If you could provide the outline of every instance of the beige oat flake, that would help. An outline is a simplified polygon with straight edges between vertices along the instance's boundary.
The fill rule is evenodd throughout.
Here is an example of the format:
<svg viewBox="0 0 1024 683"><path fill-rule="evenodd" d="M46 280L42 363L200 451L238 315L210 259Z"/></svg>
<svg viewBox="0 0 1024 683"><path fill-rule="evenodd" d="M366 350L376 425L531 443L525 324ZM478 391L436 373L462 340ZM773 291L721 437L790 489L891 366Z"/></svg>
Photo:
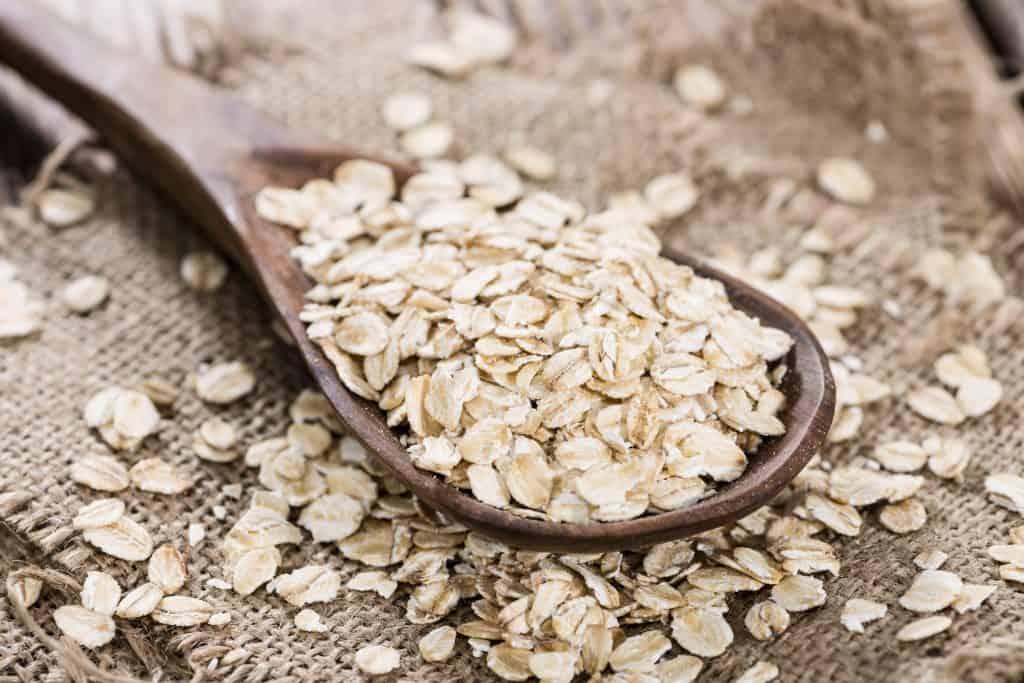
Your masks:
<svg viewBox="0 0 1024 683"><path fill-rule="evenodd" d="M379 645L369 645L361 648L356 652L354 660L357 667L365 673L372 675L381 675L389 673L398 667L400 662L400 654L398 650L390 647Z"/></svg>

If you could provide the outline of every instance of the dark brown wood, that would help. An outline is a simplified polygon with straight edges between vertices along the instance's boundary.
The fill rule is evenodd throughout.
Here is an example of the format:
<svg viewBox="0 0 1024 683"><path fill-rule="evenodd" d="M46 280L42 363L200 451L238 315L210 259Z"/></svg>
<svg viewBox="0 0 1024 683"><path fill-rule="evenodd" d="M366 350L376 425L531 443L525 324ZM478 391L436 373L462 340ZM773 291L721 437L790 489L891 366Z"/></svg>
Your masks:
<svg viewBox="0 0 1024 683"><path fill-rule="evenodd" d="M344 159L365 156L277 125L203 82L162 67L143 63L109 49L21 0L0 1L0 59L85 120L140 174L164 190L249 272L286 324L312 374L351 432L424 502L476 531L519 547L564 552L580 552L640 547L697 533L744 516L772 499L803 467L824 441L834 412L834 386L825 354L807 327L790 310L747 285L680 254L665 254L703 275L724 281L735 306L792 335L797 343L786 360L788 371L782 388L788 399L785 436L765 441L744 475L714 496L687 509L617 523L563 524L525 520L480 502L414 466L376 407L351 395L341 384L332 366L306 336L298 315L310 283L288 254L294 240L289 232L258 219L251 200L258 189L269 183L298 185L310 178L323 176ZM414 171L408 167L391 164L401 182Z"/></svg>
<svg viewBox="0 0 1024 683"><path fill-rule="evenodd" d="M1001 58L1010 69L1016 73L1024 73L1024 4L1019 0L973 0L969 4L992 44L993 52Z"/></svg>

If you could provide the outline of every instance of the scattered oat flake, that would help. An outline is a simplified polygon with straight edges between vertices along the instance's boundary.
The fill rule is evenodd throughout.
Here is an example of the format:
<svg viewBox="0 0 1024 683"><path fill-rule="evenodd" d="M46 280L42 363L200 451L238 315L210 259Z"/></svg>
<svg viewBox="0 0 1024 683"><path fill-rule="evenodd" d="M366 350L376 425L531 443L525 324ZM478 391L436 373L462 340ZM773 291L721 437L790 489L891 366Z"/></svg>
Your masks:
<svg viewBox="0 0 1024 683"><path fill-rule="evenodd" d="M672 636L683 649L700 657L714 657L723 653L733 641L733 631L720 612L702 607L683 607L675 612L672 624Z"/></svg>
<svg viewBox="0 0 1024 683"><path fill-rule="evenodd" d="M613 651L608 662L614 671L650 672L654 670L657 661L672 648L671 642L660 630L650 630L643 633L626 638Z"/></svg>
<svg viewBox="0 0 1024 683"><path fill-rule="evenodd" d="M179 494L189 489L193 483L193 478L173 464L157 458L149 458L138 461L129 471L132 482L140 490L168 495L174 495Z"/></svg>
<svg viewBox="0 0 1024 683"><path fill-rule="evenodd" d="M916 576L912 584L899 600L900 605L911 611L923 613L940 611L951 605L960 593L963 587L963 582L956 574L942 570L925 570Z"/></svg>
<svg viewBox="0 0 1024 683"><path fill-rule="evenodd" d="M1010 544L1006 545L995 545L988 548L988 555L999 562L1010 564L1020 567L1024 567L1024 545L1020 544Z"/></svg>
<svg viewBox="0 0 1024 683"><path fill-rule="evenodd" d="M155 583L144 583L125 594L118 603L115 613L119 618L134 619L147 616L153 612L163 598L163 591Z"/></svg>
<svg viewBox="0 0 1024 683"><path fill-rule="evenodd" d="M98 648L108 643L114 638L116 631L115 623L111 616L93 611L81 606L73 605L58 607L54 612L54 619L58 627L64 635L83 646L92 649Z"/></svg>
<svg viewBox="0 0 1024 683"><path fill-rule="evenodd" d="M463 6L449 13L448 20L450 31L450 39L455 49L475 64L498 64L508 59L516 48L517 38L515 30L507 24L491 16L472 11Z"/></svg>
<svg viewBox="0 0 1024 683"><path fill-rule="evenodd" d="M772 663L764 661L760 661L755 664L738 678L735 683L768 683L775 680L779 675L780 671L778 666Z"/></svg>
<svg viewBox="0 0 1024 683"><path fill-rule="evenodd" d="M434 41L414 45L406 51L404 58L407 63L424 68L450 78L461 78L468 74L472 67L472 61L448 41Z"/></svg>
<svg viewBox="0 0 1024 683"><path fill-rule="evenodd" d="M156 584L166 594L175 593L184 586L187 574L184 558L177 549L169 545L163 545L156 549L150 557L148 567L148 578L150 582Z"/></svg>
<svg viewBox="0 0 1024 683"><path fill-rule="evenodd" d="M864 633L864 624L883 618L887 613L888 607L884 604L869 600L858 598L850 598L844 605L840 618L841 623L851 632Z"/></svg>
<svg viewBox="0 0 1024 683"><path fill-rule="evenodd" d="M386 572L380 571L365 571L354 575L346 584L347 589L361 591L373 591L378 593L382 597L386 599L391 597L394 593L398 586L397 582L390 578Z"/></svg>
<svg viewBox="0 0 1024 683"><path fill-rule="evenodd" d="M917 472L928 462L928 452L921 446L912 442L904 441L896 441L877 445L872 455L883 467L892 472L903 473Z"/></svg>
<svg viewBox="0 0 1024 683"><path fill-rule="evenodd" d="M898 640L906 642L926 639L938 634L948 629L952 624L952 619L946 616L930 616L909 623L903 627L897 632L896 636Z"/></svg>
<svg viewBox="0 0 1024 683"><path fill-rule="evenodd" d="M153 551L153 545L151 537L145 528L126 516L122 516L114 523L106 526L84 529L82 538L106 554L130 561L139 561L147 559Z"/></svg>
<svg viewBox="0 0 1024 683"><path fill-rule="evenodd" d="M211 615L207 622L209 625L217 627L224 626L231 622L231 614L228 612L216 612Z"/></svg>
<svg viewBox="0 0 1024 683"><path fill-rule="evenodd" d="M992 585L964 583L962 590L951 606L958 614L963 614L967 612L976 610L995 592L996 586Z"/></svg>
<svg viewBox="0 0 1024 683"><path fill-rule="evenodd" d="M42 591L43 583L40 579L32 576L22 575L19 576L12 572L8 574L5 583L7 594L24 606L29 607L33 606L38 599Z"/></svg>
<svg viewBox="0 0 1024 683"><path fill-rule="evenodd" d="M77 313L86 313L96 308L105 301L109 294L110 288L109 281L102 277L92 275L79 278L68 284L62 292L62 298L65 304L73 311Z"/></svg>
<svg viewBox="0 0 1024 683"><path fill-rule="evenodd" d="M390 647L378 645L369 645L361 648L356 652L354 660L357 667L365 673L372 675L381 675L389 673L397 668L400 662L400 654L398 650Z"/></svg>
<svg viewBox="0 0 1024 683"><path fill-rule="evenodd" d="M541 680L549 681L569 681L573 678L578 657L573 651L550 651L534 653L529 658L529 667L531 672Z"/></svg>
<svg viewBox="0 0 1024 683"><path fill-rule="evenodd" d="M405 131L427 123L432 115L432 105L429 97L419 93L398 93L390 96L385 100L382 110L384 121L391 128L398 131Z"/></svg>
<svg viewBox="0 0 1024 683"><path fill-rule="evenodd" d="M778 604L770 600L766 600L754 604L747 612L744 622L748 630L755 639L765 641L783 632L788 628L790 621L789 613Z"/></svg>
<svg viewBox="0 0 1024 683"><path fill-rule="evenodd" d="M526 177L538 181L546 181L551 179L556 175L557 169L554 157L540 149L529 145L521 144L516 144L505 147L504 156L507 163L514 169Z"/></svg>
<svg viewBox="0 0 1024 683"><path fill-rule="evenodd" d="M663 660L655 667L655 674L661 683L692 683L699 675L703 667L703 661L697 657L686 654Z"/></svg>
<svg viewBox="0 0 1024 683"><path fill-rule="evenodd" d="M83 606L91 611L106 615L113 615L121 598L121 588L113 577L104 572L90 571L86 576L81 594L81 601Z"/></svg>
<svg viewBox="0 0 1024 683"><path fill-rule="evenodd" d="M199 523L189 523L187 530L187 540L190 547L194 547L203 541L206 534L205 527Z"/></svg>
<svg viewBox="0 0 1024 683"><path fill-rule="evenodd" d="M879 514L879 520L886 529L898 534L907 534L921 529L927 521L927 515L924 505L916 499L911 498L900 502L884 506Z"/></svg>
<svg viewBox="0 0 1024 683"><path fill-rule="evenodd" d="M220 288L226 280L228 273L228 267L225 261L216 253L209 251L187 253L183 258L180 265L180 273L183 280L189 288L202 292L211 292Z"/></svg>
<svg viewBox="0 0 1024 683"><path fill-rule="evenodd" d="M444 156L448 152L454 137L454 131L449 124L438 121L432 121L407 130L401 135L400 142L403 152L416 159L430 159Z"/></svg>
<svg viewBox="0 0 1024 683"><path fill-rule="evenodd" d="M99 499L80 508L72 522L73 528L80 530L105 526L113 524L119 520L125 511L125 505L122 500L111 498Z"/></svg>
<svg viewBox="0 0 1024 683"><path fill-rule="evenodd" d="M837 200L845 203L858 205L870 203L875 195L875 182L864 166L856 160L838 157L834 157L822 161L817 170L817 181L822 190Z"/></svg>
<svg viewBox="0 0 1024 683"><path fill-rule="evenodd" d="M295 615L294 620L295 626L302 631L318 633L324 633L328 631L329 627L321 621L320 615L311 609L306 608L301 610Z"/></svg>
<svg viewBox="0 0 1024 683"><path fill-rule="evenodd" d="M668 220L678 218L691 210L696 204L699 197L699 191L696 185L688 175L683 173L677 173L657 177L650 181L645 188L645 196L647 200L663 219Z"/></svg>
<svg viewBox="0 0 1024 683"><path fill-rule="evenodd" d="M37 199L37 206L40 218L48 224L54 227L67 227L80 222L88 217L94 211L95 201L91 195L85 192L58 188L49 188L40 193Z"/></svg>
<svg viewBox="0 0 1024 683"><path fill-rule="evenodd" d="M174 626L194 626L206 623L214 611L213 607L205 601L194 597L172 595L163 598L152 615L153 620L162 624Z"/></svg>
<svg viewBox="0 0 1024 683"><path fill-rule="evenodd" d="M719 108L726 100L726 88L724 83L714 71L707 66L699 65L690 65L679 68L676 72L674 78L674 85L677 92L684 102L705 110L713 110Z"/></svg>
<svg viewBox="0 0 1024 683"><path fill-rule="evenodd" d="M985 489L993 502L1021 514L1024 514L1024 478L1008 473L1001 473L988 475L985 480Z"/></svg>
<svg viewBox="0 0 1024 683"><path fill-rule="evenodd" d="M948 554L938 549L929 549L917 555L913 560L915 566L921 569L929 569L933 570L938 569L943 565L948 558Z"/></svg>
<svg viewBox="0 0 1024 683"><path fill-rule="evenodd" d="M912 390L907 394L906 399L911 409L919 415L934 422L950 425L957 425L965 420L966 416L956 399L944 389L936 386L932 386Z"/></svg>
<svg viewBox="0 0 1024 683"><path fill-rule="evenodd" d="M87 455L74 462L71 467L71 476L72 480L95 490L109 492L117 492L128 488L131 482L126 468L113 457L101 455Z"/></svg>
<svg viewBox="0 0 1024 683"><path fill-rule="evenodd" d="M964 414L968 417L979 417L994 409L1001 400L1003 395L1003 388L1001 383L994 379L982 377L970 377L960 384L956 394L956 400Z"/></svg>
<svg viewBox="0 0 1024 683"><path fill-rule="evenodd" d="M821 581L812 577L797 575L795 576L788 576L772 588L771 595L772 599L789 612L806 611L825 604L827 596Z"/></svg>
<svg viewBox="0 0 1024 683"><path fill-rule="evenodd" d="M418 640L418 649L425 662L438 662L445 661L453 654L457 634L454 628L446 625L438 627L429 632Z"/></svg>
<svg viewBox="0 0 1024 683"><path fill-rule="evenodd" d="M164 407L173 405L179 394L179 390L177 386L167 380L160 378L150 378L143 381L138 388L142 393L146 394L155 405Z"/></svg>
<svg viewBox="0 0 1024 683"><path fill-rule="evenodd" d="M229 362L212 366L197 376L195 386L197 393L202 400L217 404L224 404L232 402L251 392L255 385L255 377L249 366L241 362Z"/></svg>

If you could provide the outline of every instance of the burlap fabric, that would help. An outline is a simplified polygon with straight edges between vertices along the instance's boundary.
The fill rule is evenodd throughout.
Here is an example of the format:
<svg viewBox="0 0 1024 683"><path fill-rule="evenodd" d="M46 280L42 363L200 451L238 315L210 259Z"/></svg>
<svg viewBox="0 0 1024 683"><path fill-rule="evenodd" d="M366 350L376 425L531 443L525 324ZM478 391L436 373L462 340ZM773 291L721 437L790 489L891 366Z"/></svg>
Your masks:
<svg viewBox="0 0 1024 683"><path fill-rule="evenodd" d="M870 307L850 336L867 371L901 390L931 377L930 360L950 343L974 341L988 352L1007 393L998 410L958 431L976 453L962 485L929 479L922 496L930 518L925 530L897 538L871 521L859 537L841 542L842 576L827 583L828 605L794 617L788 632L766 644L753 641L740 623L750 601L739 599L729 614L738 638L727 654L708 662L701 681L730 681L760 658L779 664L783 681L1012 681L1024 677L1024 598L999 578L984 548L1004 541L1019 517L986 501L981 482L988 471L1020 471L1024 367L1017 299L983 310L957 311L907 274L918 253L928 246L974 247L991 254L1012 295L1021 292L1024 254L1014 222L1000 218L983 191L971 93L958 60L952 0L791 0L786 2L714 4L661 0L558 3L570 20L557 41L534 35L506 69L481 71L464 82L448 82L405 66L398 56L412 40L441 32L436 7L427 2L238 2L229 5L234 23L259 40L284 40L303 49L229 55L218 77L239 96L280 119L374 151L397 153L394 136L382 124L378 109L387 93L409 89L430 92L439 118L453 122L458 152L496 151L518 133L558 156L559 177L552 187L594 205L611 192L640 187L655 174L690 168L704 190L697 211L665 232L673 246L705 254L779 244L787 254L813 219L814 202L772 207L780 182L809 187L815 163L828 154L861 158L879 181L880 199L863 213L867 231L856 247L831 258L832 281L856 285L901 305L901 319ZM69 530L73 511L93 497L69 481L68 466L77 455L106 450L80 419L83 403L97 389L158 376L178 382L204 362L243 359L258 370L258 390L239 403L215 409L185 391L154 436L129 461L156 455L200 471L199 485L186 497L128 494L130 513L160 541L182 543L190 521L205 524L209 539L189 552L189 591L233 613L227 628L171 629L145 622L123 623L117 640L91 658L115 675L166 680L293 681L358 679L353 654L364 643L392 644L403 652L401 671L387 680L491 680L490 671L461 644L454 659L439 665L422 664L414 644L424 628L405 623L403 601L347 591L325 610L328 634L299 634L290 623L294 610L273 597L242 598L203 586L219 565L218 541L247 503L222 496L223 484L255 479L243 466L197 463L189 447L193 429L215 413L240 426L244 443L275 434L285 425L288 401L309 381L298 358L270 332L267 309L239 271L214 295L196 294L180 283L178 261L190 249L209 246L187 220L125 170L100 185L100 210L86 223L58 233L33 221L4 221L2 255L16 263L31 290L51 296L74 275L100 272L114 283L110 302L88 316L70 316L54 301L41 336L0 347L0 573L29 563L80 580L88 569L104 568L129 587L143 580L145 569L96 554ZM984 608L957 618L948 634L915 644L898 644L894 634L911 616L897 607L864 635L850 634L838 622L841 605L854 595L894 604L916 571L910 559L929 546L949 552L948 567L968 581L1000 583ZM25 624L0 596L0 680L83 680L87 673L74 650L54 651L52 609L78 598L69 584L48 587ZM715 117L694 126L667 84L678 63L707 60L754 105L750 114ZM838 464L865 453L878 441L948 433L910 414L898 397L870 408L859 437L824 454ZM352 571L335 552L311 545L285 554L288 568L317 560ZM867 142L863 128L871 120L883 121L891 136L885 145ZM555 4L523 2L530 22ZM599 25L573 24L577 4ZM214 504L228 508L225 522L213 518Z"/></svg>

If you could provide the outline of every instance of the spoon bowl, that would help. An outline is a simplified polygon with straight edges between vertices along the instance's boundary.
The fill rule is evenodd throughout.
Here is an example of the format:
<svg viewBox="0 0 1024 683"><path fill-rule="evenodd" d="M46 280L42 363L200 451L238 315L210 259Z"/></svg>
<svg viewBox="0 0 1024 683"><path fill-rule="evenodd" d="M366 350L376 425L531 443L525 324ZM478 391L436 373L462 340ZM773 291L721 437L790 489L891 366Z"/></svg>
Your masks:
<svg viewBox="0 0 1024 683"><path fill-rule="evenodd" d="M783 362L788 367L781 388L788 400L781 417L787 432L763 442L743 475L708 498L685 509L620 522L572 524L529 520L480 502L428 472L416 468L377 407L347 392L333 366L307 336L299 317L310 282L289 254L296 241L292 232L257 217L253 200L258 191L269 184L298 187L309 179L329 176L338 164L358 157L389 164L401 184L414 173L416 169L357 152L303 131L283 127L208 84L165 67L142 63L102 44L24 0L0 2L0 60L90 124L138 173L159 187L247 271L286 326L314 378L350 432L424 503L472 530L522 549L564 552L593 552L642 547L695 534L743 517L769 501L791 481L823 443L833 418L835 389L827 357L806 325L791 311L767 295L688 256L666 251L665 257L693 268L698 275L723 281L734 306L767 325L788 332L795 344Z"/></svg>

